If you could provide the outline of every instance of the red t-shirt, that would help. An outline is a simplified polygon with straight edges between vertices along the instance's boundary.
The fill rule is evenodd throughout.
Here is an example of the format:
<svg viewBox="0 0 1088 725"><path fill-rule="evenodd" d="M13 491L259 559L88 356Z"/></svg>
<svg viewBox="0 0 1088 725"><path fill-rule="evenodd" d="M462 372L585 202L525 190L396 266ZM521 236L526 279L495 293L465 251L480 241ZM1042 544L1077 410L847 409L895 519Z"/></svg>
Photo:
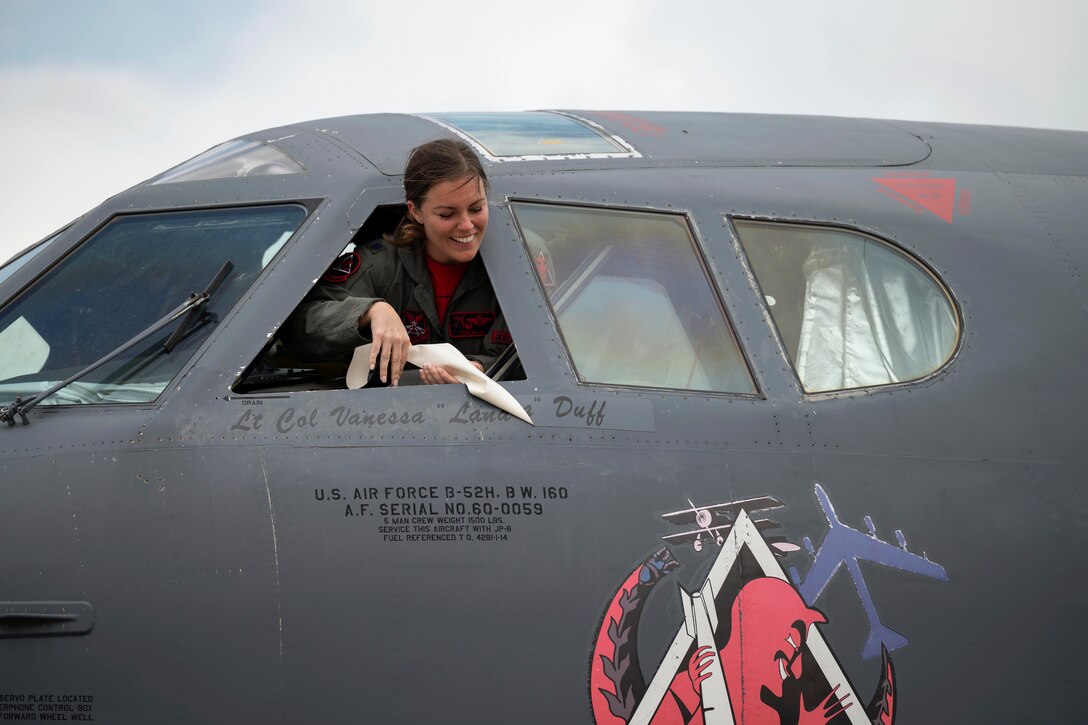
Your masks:
<svg viewBox="0 0 1088 725"><path fill-rule="evenodd" d="M434 300L439 319L444 322L447 309L456 289L470 262L446 265L435 261L424 253L424 257L430 276L434 292Z"/></svg>

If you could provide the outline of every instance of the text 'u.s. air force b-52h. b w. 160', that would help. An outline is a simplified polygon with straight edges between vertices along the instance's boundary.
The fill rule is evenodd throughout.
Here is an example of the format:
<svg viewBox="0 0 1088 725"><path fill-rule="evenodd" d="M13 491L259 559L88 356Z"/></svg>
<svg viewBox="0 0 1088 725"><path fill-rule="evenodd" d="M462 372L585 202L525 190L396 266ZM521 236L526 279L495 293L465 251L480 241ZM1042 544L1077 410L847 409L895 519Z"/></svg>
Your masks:
<svg viewBox="0 0 1088 725"><path fill-rule="evenodd" d="M1088 134L866 120L624 112L620 111L348 116L270 130L231 141L115 197L15 258L0 271L0 451L0 719L112 723L835 723L1034 723L1063 721L1081 711L1086 667L1078 649L1088 612L1085 584L1088 374ZM471 395L463 385L346 388L344 380L292 356L280 330L316 280L348 277L405 212L401 174L409 148L436 137L462 137L478 151L491 178L490 223L481 253L507 325L483 310L458 329L513 340L489 374L531 415L532 425Z"/></svg>

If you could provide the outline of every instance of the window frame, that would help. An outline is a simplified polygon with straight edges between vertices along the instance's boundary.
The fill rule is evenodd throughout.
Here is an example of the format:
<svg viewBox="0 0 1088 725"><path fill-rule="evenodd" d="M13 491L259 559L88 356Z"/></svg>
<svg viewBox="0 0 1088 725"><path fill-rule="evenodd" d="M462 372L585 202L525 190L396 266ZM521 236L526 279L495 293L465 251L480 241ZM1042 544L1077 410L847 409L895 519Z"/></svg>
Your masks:
<svg viewBox="0 0 1088 725"><path fill-rule="evenodd" d="M927 383L948 373L951 366L958 358L964 345L965 333L965 319L958 297L931 264L912 252L872 231L852 225L814 220L786 219L753 215L724 213L721 217L728 228L735 251L757 296L760 307L800 394L805 399L820 400L865 394L876 391L892 391ZM810 392L805 387L775 317L767 301L767 295L761 284L742 241L736 225L737 221L768 226L832 231L856 235L885 247L894 254L901 256L916 269L922 271L944 295L951 308L955 329L956 341L946 358L930 372L920 377L908 380Z"/></svg>
<svg viewBox="0 0 1088 725"><path fill-rule="evenodd" d="M163 185L260 178L270 176L295 176L309 173L308 169L300 160L272 141L247 138L242 137L221 143L175 165L146 181L144 185L153 187ZM239 154L227 154L228 159L235 158L256 150L270 149L299 168L283 172L250 174L227 176L204 176L199 173L207 169L208 158L215 152L233 144L237 150L244 150Z"/></svg>
<svg viewBox="0 0 1088 725"><path fill-rule="evenodd" d="M692 254L705 282L712 302L721 316L741 360L752 388L751 392L704 390L656 386L646 386L586 380L580 375L558 317L555 305L538 274L533 270L531 274L544 302L542 306L562 348L562 356L575 384L581 387L594 387L633 392L750 400L765 400L766 396L755 372L751 354L745 347L722 293L724 288L717 272L712 268L696 231L697 227L690 211L672 208L588 203L570 200L520 196L510 196L505 200L520 246L520 250L532 267L532 252L517 212L518 205L613 212L672 217L682 223L686 231Z"/></svg>
<svg viewBox="0 0 1088 725"><path fill-rule="evenodd" d="M234 202L226 204L199 204L117 211L109 214L76 241L70 244L45 266L0 301L0 310L4 310L21 299L41 281L112 224L124 219L166 214L210 212L291 206L301 207L304 213L293 233L284 241L258 272L231 307L221 314L216 324L179 367L160 392L152 399L136 402L66 403L43 404L35 409L44 413L77 410L98 411L116 409L130 410L156 408L164 403L164 399L190 371L194 365L218 339L218 334L241 310L297 239L315 219L318 211L326 200L322 198L287 198L249 202Z"/></svg>
<svg viewBox="0 0 1088 725"><path fill-rule="evenodd" d="M29 263L57 241L73 224L69 223L57 231L16 253L0 266L0 285L2 285L14 276Z"/></svg>
<svg viewBox="0 0 1088 725"><path fill-rule="evenodd" d="M297 300L289 312L276 322L276 330L267 342L258 349L245 367L229 385L229 396L240 398L276 397L351 392L359 392L337 386L328 387L322 383L308 386L315 380L301 380L296 383L285 382L282 386L257 384L250 379L257 364L266 357L273 342L278 339L283 326L312 290L317 287L325 270L350 250L393 233L409 209L398 187L387 187L396 189L396 193L388 198L375 199L359 226L347 237L345 242L324 266L313 282ZM496 366L503 362L502 370L510 370L514 364L522 365L522 377L495 379L505 387L528 382L528 372L524 370L522 354L517 344L518 336L513 334L514 341L496 360ZM485 258L499 241L481 246L480 259L489 278L497 298L504 296L495 286L493 263L488 263ZM400 389L435 389L417 380L409 383L402 376ZM323 370L321 366L306 364L297 368L281 368L313 373ZM489 207L493 215L504 206L500 201L490 200ZM384 384L365 387L371 392L388 387ZM512 327L507 307L502 307L508 326ZM493 373L496 369L488 369L484 373Z"/></svg>
<svg viewBox="0 0 1088 725"><path fill-rule="evenodd" d="M574 114L556 111L530 111L505 114L513 116L531 114L556 116L571 122L575 126L584 127L618 149L613 151L594 151L524 154L499 154L487 146L484 139L480 139L471 131L453 123L450 117L462 112L423 115L421 117L442 127L466 141L484 158L494 165L509 162L540 161L556 161L590 159L620 159L641 158L642 154L623 138L606 130L599 124ZM500 112L493 113L483 112L479 114L468 112L461 115L505 115Z"/></svg>

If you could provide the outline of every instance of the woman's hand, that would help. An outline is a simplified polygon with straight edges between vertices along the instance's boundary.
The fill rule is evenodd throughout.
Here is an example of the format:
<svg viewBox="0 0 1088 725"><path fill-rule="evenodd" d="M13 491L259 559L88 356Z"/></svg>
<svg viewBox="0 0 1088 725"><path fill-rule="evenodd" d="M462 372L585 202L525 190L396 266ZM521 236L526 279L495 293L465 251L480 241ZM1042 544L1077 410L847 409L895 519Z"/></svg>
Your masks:
<svg viewBox="0 0 1088 725"><path fill-rule="evenodd" d="M379 369L380 379L383 383L387 382L387 370L394 386L398 385L411 344L408 334L396 310L385 301L377 301L359 318L358 326L361 331L369 327L372 344L369 361L369 370L373 371L377 362Z"/></svg>
<svg viewBox="0 0 1088 725"><path fill-rule="evenodd" d="M459 380L445 369L432 363L425 363L420 371L422 381L426 384L452 384L459 383ZM477 361L472 360L471 363L482 372L483 370L482 364Z"/></svg>

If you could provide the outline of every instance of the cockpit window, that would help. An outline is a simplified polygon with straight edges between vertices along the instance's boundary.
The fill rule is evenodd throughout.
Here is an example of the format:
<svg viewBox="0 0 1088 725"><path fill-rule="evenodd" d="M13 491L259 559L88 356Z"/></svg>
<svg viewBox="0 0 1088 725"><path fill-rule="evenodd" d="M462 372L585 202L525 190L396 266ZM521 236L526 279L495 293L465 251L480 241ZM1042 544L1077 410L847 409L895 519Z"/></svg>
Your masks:
<svg viewBox="0 0 1088 725"><path fill-rule="evenodd" d="M469 137L493 160L633 156L637 155L631 148L600 130L568 116L549 112L518 112L514 113L457 113L431 114L428 118L450 127Z"/></svg>
<svg viewBox="0 0 1088 725"><path fill-rule="evenodd" d="M304 167L281 150L269 144L256 141L235 140L217 146L167 171L151 182L156 185L167 183L284 174L303 173Z"/></svg>
<svg viewBox="0 0 1088 725"><path fill-rule="evenodd" d="M234 266L209 303L206 311L169 353L163 345L181 322L174 323L47 399L41 404L148 402L156 398L215 326L254 281L269 258L300 225L307 213L304 207L289 205L132 215L115 218L0 311L0 400L5 402L38 394L98 361L171 312L192 294L206 289L227 260Z"/></svg>
<svg viewBox="0 0 1088 725"><path fill-rule="evenodd" d="M682 215L584 208L528 203L511 204L543 287L553 309L579 378L586 382L634 386L752 394L756 391L747 367L699 258L687 220Z"/></svg>
<svg viewBox="0 0 1088 725"><path fill-rule="evenodd" d="M931 273L919 263L885 243L859 233L822 227L738 220L733 223L805 392L820 392L897 383L921 378L941 367L951 356L958 340L958 319L949 295Z"/></svg>
<svg viewBox="0 0 1088 725"><path fill-rule="evenodd" d="M0 268L0 283L4 282L8 278L49 246L54 241L59 237L64 230L61 231L24 250L20 253L13 257Z"/></svg>

